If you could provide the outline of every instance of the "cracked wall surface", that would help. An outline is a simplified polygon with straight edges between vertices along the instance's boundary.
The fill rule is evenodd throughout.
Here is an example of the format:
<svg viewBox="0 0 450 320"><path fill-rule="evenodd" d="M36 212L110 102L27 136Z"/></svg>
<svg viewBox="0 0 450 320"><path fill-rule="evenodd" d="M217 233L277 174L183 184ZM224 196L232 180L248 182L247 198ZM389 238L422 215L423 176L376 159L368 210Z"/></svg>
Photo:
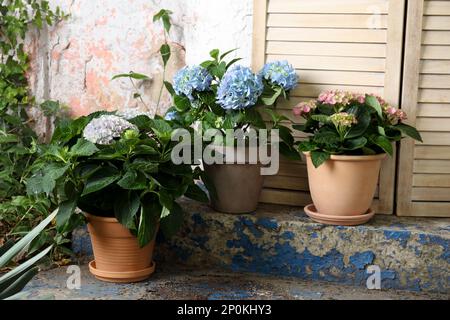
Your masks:
<svg viewBox="0 0 450 320"><path fill-rule="evenodd" d="M97 110L113 110L134 107L162 114L170 106L170 99L165 89L158 109L157 102L162 81L162 62L158 51L164 40L164 33L160 22L153 23L153 15L163 8L172 10L172 27L169 38L172 54L165 78L171 80L175 72L184 65L196 63L208 58L208 52L215 47L223 51L235 48L240 48L233 56L244 57L243 64L250 64L252 29L252 0L213 1L203 0L75 0L51 0L49 4L53 7L59 6L70 15L67 20L59 22L56 26L42 30L30 37L29 48L31 58L30 85L38 101L49 99L57 100L69 106L71 115L76 116L84 115ZM110 80L116 74L130 71L142 73L150 76L150 80L136 82L137 89L142 95L145 105L133 98L134 88L128 79Z"/></svg>

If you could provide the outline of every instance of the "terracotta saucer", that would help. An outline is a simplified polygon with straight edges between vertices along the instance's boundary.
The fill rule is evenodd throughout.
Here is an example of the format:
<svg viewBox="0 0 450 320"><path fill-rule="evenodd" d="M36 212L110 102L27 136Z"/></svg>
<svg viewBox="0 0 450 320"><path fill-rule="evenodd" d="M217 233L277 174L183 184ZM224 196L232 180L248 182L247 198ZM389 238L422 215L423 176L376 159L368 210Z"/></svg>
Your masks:
<svg viewBox="0 0 450 320"><path fill-rule="evenodd" d="M89 262L89 269L92 274L98 279L104 281L118 283L125 283L138 282L147 279L150 275L154 273L155 269L155 262L152 262L151 266L142 270L125 272L116 272L100 270L96 268L95 260Z"/></svg>
<svg viewBox="0 0 450 320"><path fill-rule="evenodd" d="M375 212L370 208L366 213L362 215L352 216L338 216L321 214L318 212L313 204L310 204L304 207L305 213L313 220L320 223L332 225L353 226L363 224L370 220L373 216Z"/></svg>

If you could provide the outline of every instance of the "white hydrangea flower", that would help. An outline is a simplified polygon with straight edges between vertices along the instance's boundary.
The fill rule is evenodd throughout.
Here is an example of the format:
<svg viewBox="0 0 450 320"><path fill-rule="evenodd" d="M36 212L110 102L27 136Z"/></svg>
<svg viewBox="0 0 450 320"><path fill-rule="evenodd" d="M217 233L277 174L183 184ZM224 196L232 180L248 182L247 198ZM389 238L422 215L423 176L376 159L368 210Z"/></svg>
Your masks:
<svg viewBox="0 0 450 320"><path fill-rule="evenodd" d="M83 132L83 137L87 140L91 142L96 144L107 145L112 143L114 139L120 137L122 133L129 129L138 130L137 127L126 120L118 116L114 115L103 115L99 117L92 119L89 123L85 128Z"/></svg>
<svg viewBox="0 0 450 320"><path fill-rule="evenodd" d="M127 120L129 120L141 115L145 115L149 117L151 117L151 116L150 112L148 112L142 111L136 108L129 108L131 109L126 109L118 111L116 114L117 115Z"/></svg>

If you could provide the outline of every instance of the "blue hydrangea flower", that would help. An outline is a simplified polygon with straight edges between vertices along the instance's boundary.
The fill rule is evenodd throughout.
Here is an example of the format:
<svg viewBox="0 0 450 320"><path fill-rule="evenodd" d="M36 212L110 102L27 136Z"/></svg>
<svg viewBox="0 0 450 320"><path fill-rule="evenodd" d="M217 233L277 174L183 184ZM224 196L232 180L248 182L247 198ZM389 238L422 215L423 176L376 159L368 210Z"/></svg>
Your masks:
<svg viewBox="0 0 450 320"><path fill-rule="evenodd" d="M194 100L193 93L195 91L200 92L209 90L213 79L206 69L197 65L192 66L186 66L179 70L174 77L174 89L177 95L183 95L187 97L192 101Z"/></svg>
<svg viewBox="0 0 450 320"><path fill-rule="evenodd" d="M296 73L294 68L286 60L280 61L270 62L264 65L264 66L260 73L263 78L273 83L282 87L287 91L292 89L296 86L298 81L298 77Z"/></svg>
<svg viewBox="0 0 450 320"><path fill-rule="evenodd" d="M261 75L255 75L249 68L238 65L226 72L226 73L222 79L217 91L217 101L224 110L235 110L247 108L255 105L259 97L263 91L263 85Z"/></svg>

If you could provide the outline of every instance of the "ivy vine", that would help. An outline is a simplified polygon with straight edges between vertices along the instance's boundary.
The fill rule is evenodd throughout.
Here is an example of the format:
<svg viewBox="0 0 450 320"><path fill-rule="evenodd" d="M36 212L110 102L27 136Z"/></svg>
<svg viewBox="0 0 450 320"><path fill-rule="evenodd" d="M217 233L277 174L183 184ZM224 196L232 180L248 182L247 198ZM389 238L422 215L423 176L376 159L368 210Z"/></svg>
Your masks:
<svg viewBox="0 0 450 320"><path fill-rule="evenodd" d="M36 197L27 197L25 191L28 166L34 159L38 148L37 135L30 125L33 121L28 112L33 107L39 107L44 116L54 116L59 110L59 103L52 101L46 101L38 105L30 92L26 73L30 71L30 61L26 46L26 38L31 30L40 30L46 25L50 26L67 17L58 6L52 11L48 1L34 0L2 0L0 4L0 222L0 234L12 237L28 231L44 216L48 215L51 204L48 199ZM35 243L36 248L48 241L48 234L44 233Z"/></svg>

